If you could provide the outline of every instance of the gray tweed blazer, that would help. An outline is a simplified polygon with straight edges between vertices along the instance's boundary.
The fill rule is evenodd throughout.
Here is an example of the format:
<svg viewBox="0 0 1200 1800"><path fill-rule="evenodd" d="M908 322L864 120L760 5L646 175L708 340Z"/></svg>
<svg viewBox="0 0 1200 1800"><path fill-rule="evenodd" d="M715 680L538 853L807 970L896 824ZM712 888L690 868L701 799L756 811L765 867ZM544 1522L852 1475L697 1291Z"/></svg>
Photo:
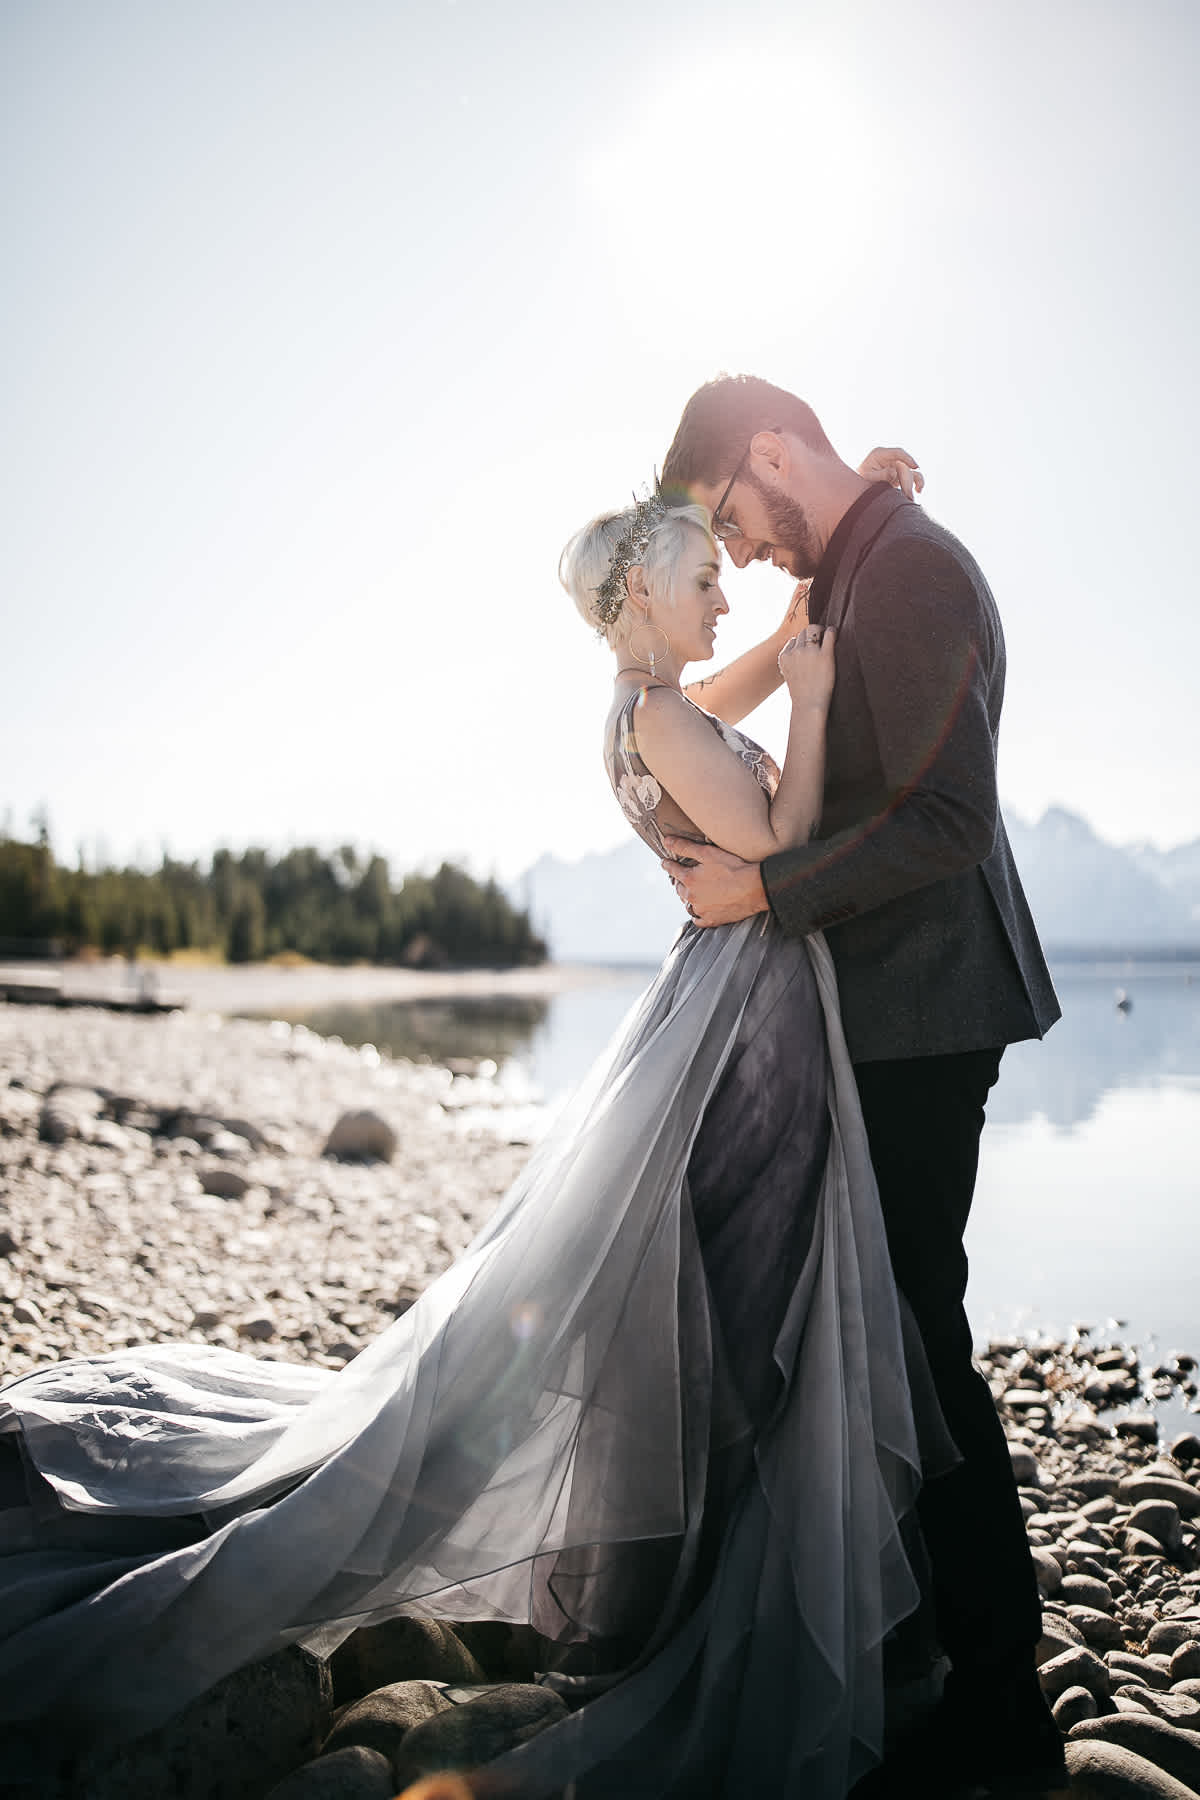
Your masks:
<svg viewBox="0 0 1200 1800"><path fill-rule="evenodd" d="M835 575L825 621L838 627L836 684L828 721L826 781L820 835L806 846L775 854L762 867L771 909L790 935L825 930L838 973L846 1037L855 1062L988 1049L1043 1034L1061 1013L997 804L996 748L1005 677L1005 648L998 612L983 574L965 547L900 493L880 491L859 513Z"/></svg>

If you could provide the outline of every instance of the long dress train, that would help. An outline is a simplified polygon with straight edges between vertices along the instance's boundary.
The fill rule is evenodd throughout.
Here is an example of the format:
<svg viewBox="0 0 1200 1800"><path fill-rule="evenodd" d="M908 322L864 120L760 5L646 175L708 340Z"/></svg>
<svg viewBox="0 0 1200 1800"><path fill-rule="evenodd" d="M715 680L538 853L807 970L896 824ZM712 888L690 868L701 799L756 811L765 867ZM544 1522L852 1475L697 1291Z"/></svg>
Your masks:
<svg viewBox="0 0 1200 1800"><path fill-rule="evenodd" d="M338 1374L190 1344L123 1350L38 1371L0 1392L0 1723L31 1761L132 1736L157 1725L225 1674L294 1641L328 1651L351 1629L404 1609L443 1618L528 1621L564 1650L548 1680L579 1704L569 1717L489 1767L489 1790L536 1800L568 1783L597 1800L738 1800L755 1791L837 1800L878 1754L882 1736L881 1641L918 1598L898 1529L915 1496L921 1460L909 1375L913 1352L902 1322L824 941L791 942L768 920L715 929L684 928L655 979L473 1245L389 1328ZM927 1459L951 1453L923 1396Z"/></svg>

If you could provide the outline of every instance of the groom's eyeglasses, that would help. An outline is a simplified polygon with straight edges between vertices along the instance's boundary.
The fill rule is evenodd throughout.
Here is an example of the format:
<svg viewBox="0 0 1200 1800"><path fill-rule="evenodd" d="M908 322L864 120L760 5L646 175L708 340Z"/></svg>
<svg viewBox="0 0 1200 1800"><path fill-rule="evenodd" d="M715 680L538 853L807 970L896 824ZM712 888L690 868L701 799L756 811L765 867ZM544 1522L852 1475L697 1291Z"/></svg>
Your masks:
<svg viewBox="0 0 1200 1800"><path fill-rule="evenodd" d="M723 542L741 535L740 528L730 521L723 519L722 514L733 488L741 473L750 452L750 444L748 443L726 486L717 505L712 511L712 533L717 540Z"/></svg>
<svg viewBox="0 0 1200 1800"><path fill-rule="evenodd" d="M744 535L739 526L723 518L723 512L733 488L740 476L749 456L753 438L750 439L726 486L717 505L712 511L712 533L717 540L723 542ZM769 426L757 428L778 432L780 427Z"/></svg>

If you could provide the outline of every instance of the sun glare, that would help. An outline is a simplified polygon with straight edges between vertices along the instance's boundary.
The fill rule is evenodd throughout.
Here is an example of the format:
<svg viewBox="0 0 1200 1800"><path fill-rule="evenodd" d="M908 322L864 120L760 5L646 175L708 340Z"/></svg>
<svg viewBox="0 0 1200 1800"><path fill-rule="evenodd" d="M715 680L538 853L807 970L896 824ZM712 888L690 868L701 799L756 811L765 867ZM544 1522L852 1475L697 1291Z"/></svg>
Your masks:
<svg viewBox="0 0 1200 1800"><path fill-rule="evenodd" d="M840 75L834 78L819 60L748 52L694 64L653 88L624 130L594 151L584 168L586 188L609 226L614 286L625 309L649 340L669 335L677 348L705 350L743 335L746 320L765 304L775 311L784 295L805 323L813 322L854 272L857 245L871 232L881 158L865 112Z"/></svg>

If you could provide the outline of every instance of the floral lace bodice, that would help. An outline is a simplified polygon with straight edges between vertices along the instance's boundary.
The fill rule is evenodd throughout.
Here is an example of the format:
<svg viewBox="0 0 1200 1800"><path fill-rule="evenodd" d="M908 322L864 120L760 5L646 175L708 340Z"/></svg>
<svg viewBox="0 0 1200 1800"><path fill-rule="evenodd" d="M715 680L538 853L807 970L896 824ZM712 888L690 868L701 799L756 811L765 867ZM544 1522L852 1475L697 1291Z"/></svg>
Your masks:
<svg viewBox="0 0 1200 1800"><path fill-rule="evenodd" d="M637 749L636 712L646 688L635 691L612 715L605 751L606 767L618 802L637 834L661 857L668 854L661 834L665 832L704 843L711 841L662 787L643 762ZM697 707L730 750L749 766L767 794L772 797L780 780L780 770L769 753L736 728Z"/></svg>

